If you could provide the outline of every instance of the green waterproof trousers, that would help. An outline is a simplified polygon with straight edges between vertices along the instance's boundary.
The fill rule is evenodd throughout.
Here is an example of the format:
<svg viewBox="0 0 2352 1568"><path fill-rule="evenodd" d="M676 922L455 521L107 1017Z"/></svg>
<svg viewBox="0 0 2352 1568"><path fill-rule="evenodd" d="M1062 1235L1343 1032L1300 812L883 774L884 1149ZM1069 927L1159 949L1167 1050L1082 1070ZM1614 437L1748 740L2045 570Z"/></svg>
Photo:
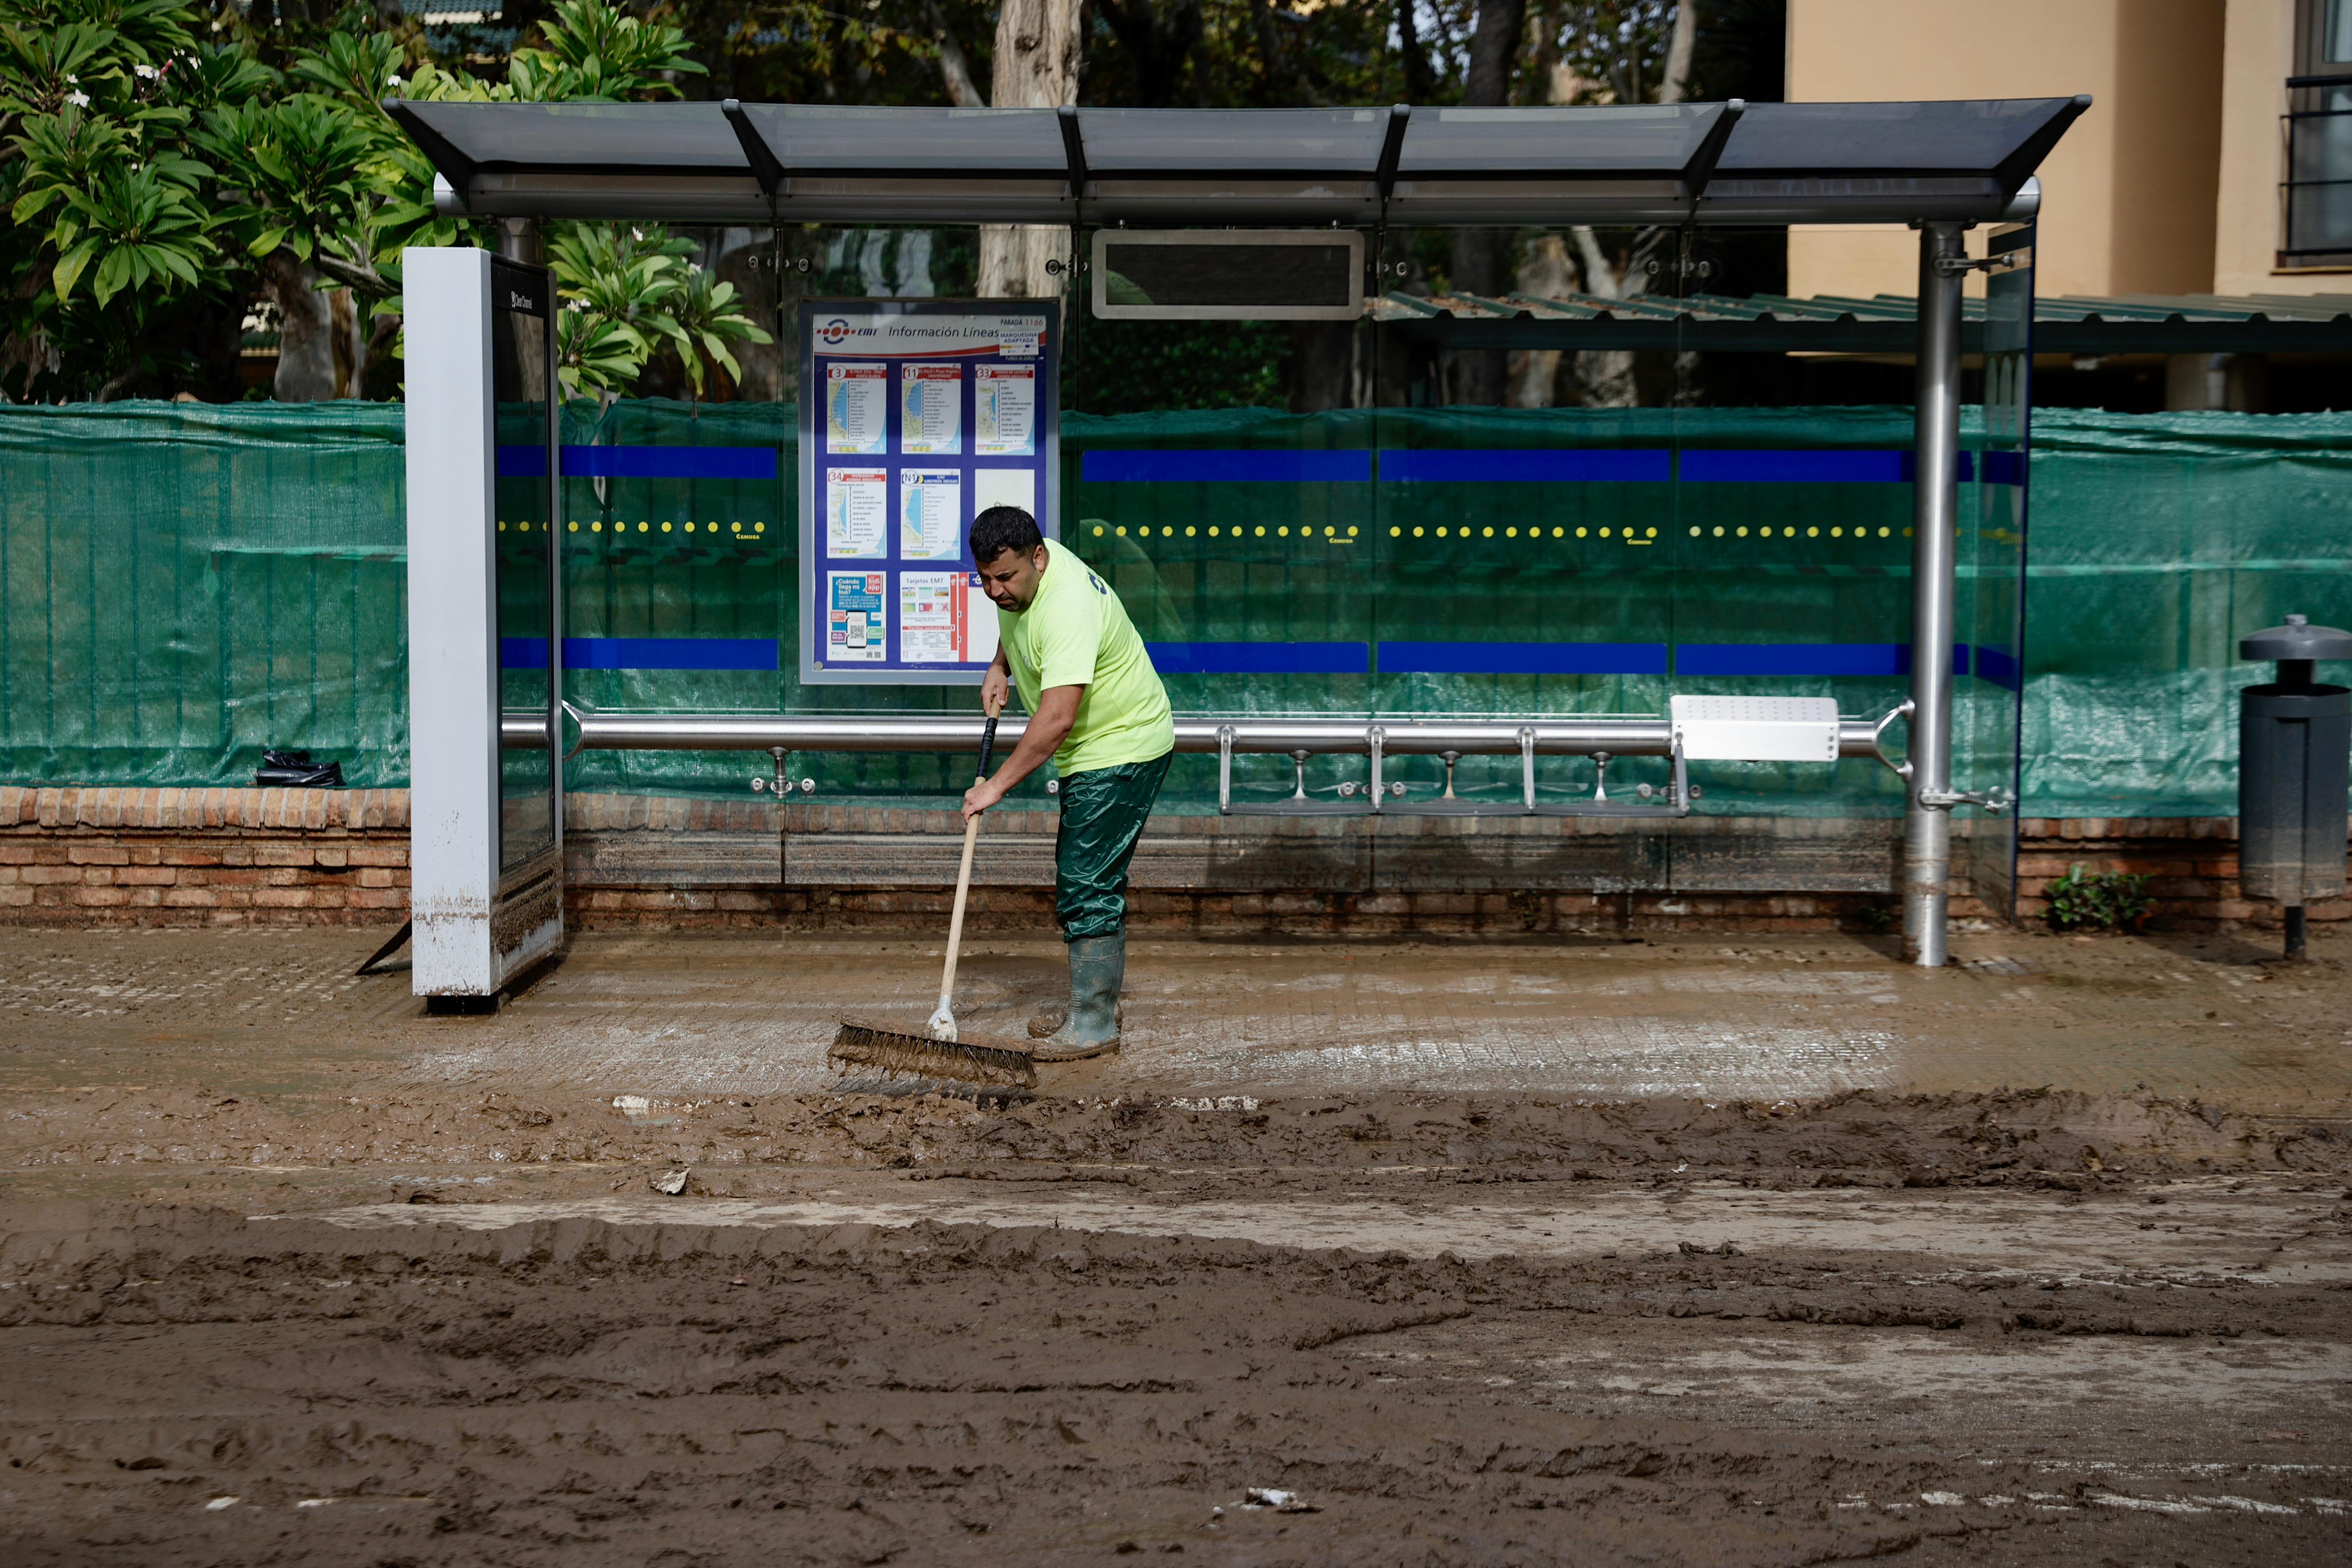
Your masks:
<svg viewBox="0 0 2352 1568"><path fill-rule="evenodd" d="M1075 772L1061 779L1059 824L1056 841L1056 919L1066 942L1120 934L1124 929L1129 868L1144 826L1171 763L1172 752L1150 761Z"/></svg>

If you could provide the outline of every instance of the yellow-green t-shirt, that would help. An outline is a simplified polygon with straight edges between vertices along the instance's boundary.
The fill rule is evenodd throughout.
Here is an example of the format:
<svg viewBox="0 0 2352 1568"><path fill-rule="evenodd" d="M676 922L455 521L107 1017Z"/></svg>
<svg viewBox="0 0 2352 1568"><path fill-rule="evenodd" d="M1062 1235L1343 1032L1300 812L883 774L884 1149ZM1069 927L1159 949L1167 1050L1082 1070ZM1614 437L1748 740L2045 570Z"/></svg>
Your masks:
<svg viewBox="0 0 2352 1568"><path fill-rule="evenodd" d="M1073 551L1049 541L1047 563L1035 597L1025 612L998 612L1000 638L1013 678L1027 710L1035 714L1044 689L1066 685L1084 686L1075 723L1053 759L1063 774L1153 760L1173 750L1172 714L1162 684L1120 601L1105 581Z"/></svg>

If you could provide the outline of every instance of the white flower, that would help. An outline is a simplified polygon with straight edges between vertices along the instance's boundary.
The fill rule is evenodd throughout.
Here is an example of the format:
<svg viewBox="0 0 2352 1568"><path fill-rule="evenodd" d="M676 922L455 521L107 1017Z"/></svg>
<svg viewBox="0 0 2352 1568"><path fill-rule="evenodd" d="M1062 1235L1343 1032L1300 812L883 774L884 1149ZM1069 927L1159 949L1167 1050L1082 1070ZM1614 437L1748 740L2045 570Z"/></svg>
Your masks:
<svg viewBox="0 0 2352 1568"><path fill-rule="evenodd" d="M78 107L88 107L90 101L87 94L78 90L67 94L64 102Z"/></svg>
<svg viewBox="0 0 2352 1568"><path fill-rule="evenodd" d="M387 78L388 86L398 87L404 85L404 78L397 73L393 73Z"/></svg>
<svg viewBox="0 0 2352 1568"><path fill-rule="evenodd" d="M151 80L160 79L162 73L158 68L143 65L134 65L134 73L142 78Z"/></svg>

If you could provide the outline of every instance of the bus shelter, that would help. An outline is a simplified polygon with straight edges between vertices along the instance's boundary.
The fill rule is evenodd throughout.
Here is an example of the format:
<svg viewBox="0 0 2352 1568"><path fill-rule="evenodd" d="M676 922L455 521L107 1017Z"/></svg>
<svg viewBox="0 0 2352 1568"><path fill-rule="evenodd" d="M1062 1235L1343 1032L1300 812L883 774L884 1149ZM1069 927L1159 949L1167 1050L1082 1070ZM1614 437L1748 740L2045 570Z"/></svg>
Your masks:
<svg viewBox="0 0 2352 1568"><path fill-rule="evenodd" d="M993 627L965 602L960 526L990 499L1025 499L1049 532L1110 563L1179 704L1178 750L1201 757L1225 814L1685 816L1737 768L1885 768L1900 777L1905 954L1941 966L1956 884L2000 909L2013 904L2037 167L2088 98L1999 101L1375 110L941 110L742 104L387 103L436 169L442 212L500 221L508 252L412 251L406 271L416 988L449 1007L481 1005L561 936L563 759L585 750L755 751L793 753L948 753L976 748L980 721L942 698L875 712L874 690L976 684ZM1895 223L1918 230L1916 393L1908 447L1778 449L1755 441L1682 439L1672 411L1641 411L1566 445L1490 439L1445 408L1442 379L1369 370L1359 403L1287 451L1184 439L1063 450L1055 369L1075 338L1181 319L1363 322L1377 361L1419 245L1447 230L1655 230L1653 295L1689 293L1701 230ZM542 218L763 226L782 273L796 229L1039 225L1068 231L1058 299L803 299L776 324L800 351L797 446L694 443L686 456L567 439L555 382L556 303L528 241ZM669 548L650 518L579 521L570 486L593 486L592 513L635 481L770 486L775 517L732 521L725 543L771 550L795 625L745 664L769 679L703 682L692 705L634 702L611 685L609 643L564 625L583 578L621 567L583 550ZM1801 588L1783 642L1724 629L1733 590L1779 573ZM1982 421L1962 444L1962 299L1969 273L1981 272ZM1872 492L1794 519L1755 498L1795 471ZM1310 791L1310 760L1360 756L1366 776ZM1559 793L1559 757L1589 758L1591 792ZM1279 625L1215 609L1255 595L1283 603ZM1863 633L1832 622L1875 593Z"/></svg>

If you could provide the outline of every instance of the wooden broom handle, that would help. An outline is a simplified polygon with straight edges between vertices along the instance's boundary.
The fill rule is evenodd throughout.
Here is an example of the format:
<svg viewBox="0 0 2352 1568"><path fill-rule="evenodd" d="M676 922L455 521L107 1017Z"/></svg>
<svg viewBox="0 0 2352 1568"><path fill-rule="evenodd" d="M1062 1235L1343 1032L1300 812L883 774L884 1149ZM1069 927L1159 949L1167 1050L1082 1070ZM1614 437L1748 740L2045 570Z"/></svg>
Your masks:
<svg viewBox="0 0 2352 1568"><path fill-rule="evenodd" d="M969 818L963 842L945 957L939 1008L950 1009L957 968L976 841L983 812ZM999 716L991 713L984 728L976 782L985 782L992 755Z"/></svg>

